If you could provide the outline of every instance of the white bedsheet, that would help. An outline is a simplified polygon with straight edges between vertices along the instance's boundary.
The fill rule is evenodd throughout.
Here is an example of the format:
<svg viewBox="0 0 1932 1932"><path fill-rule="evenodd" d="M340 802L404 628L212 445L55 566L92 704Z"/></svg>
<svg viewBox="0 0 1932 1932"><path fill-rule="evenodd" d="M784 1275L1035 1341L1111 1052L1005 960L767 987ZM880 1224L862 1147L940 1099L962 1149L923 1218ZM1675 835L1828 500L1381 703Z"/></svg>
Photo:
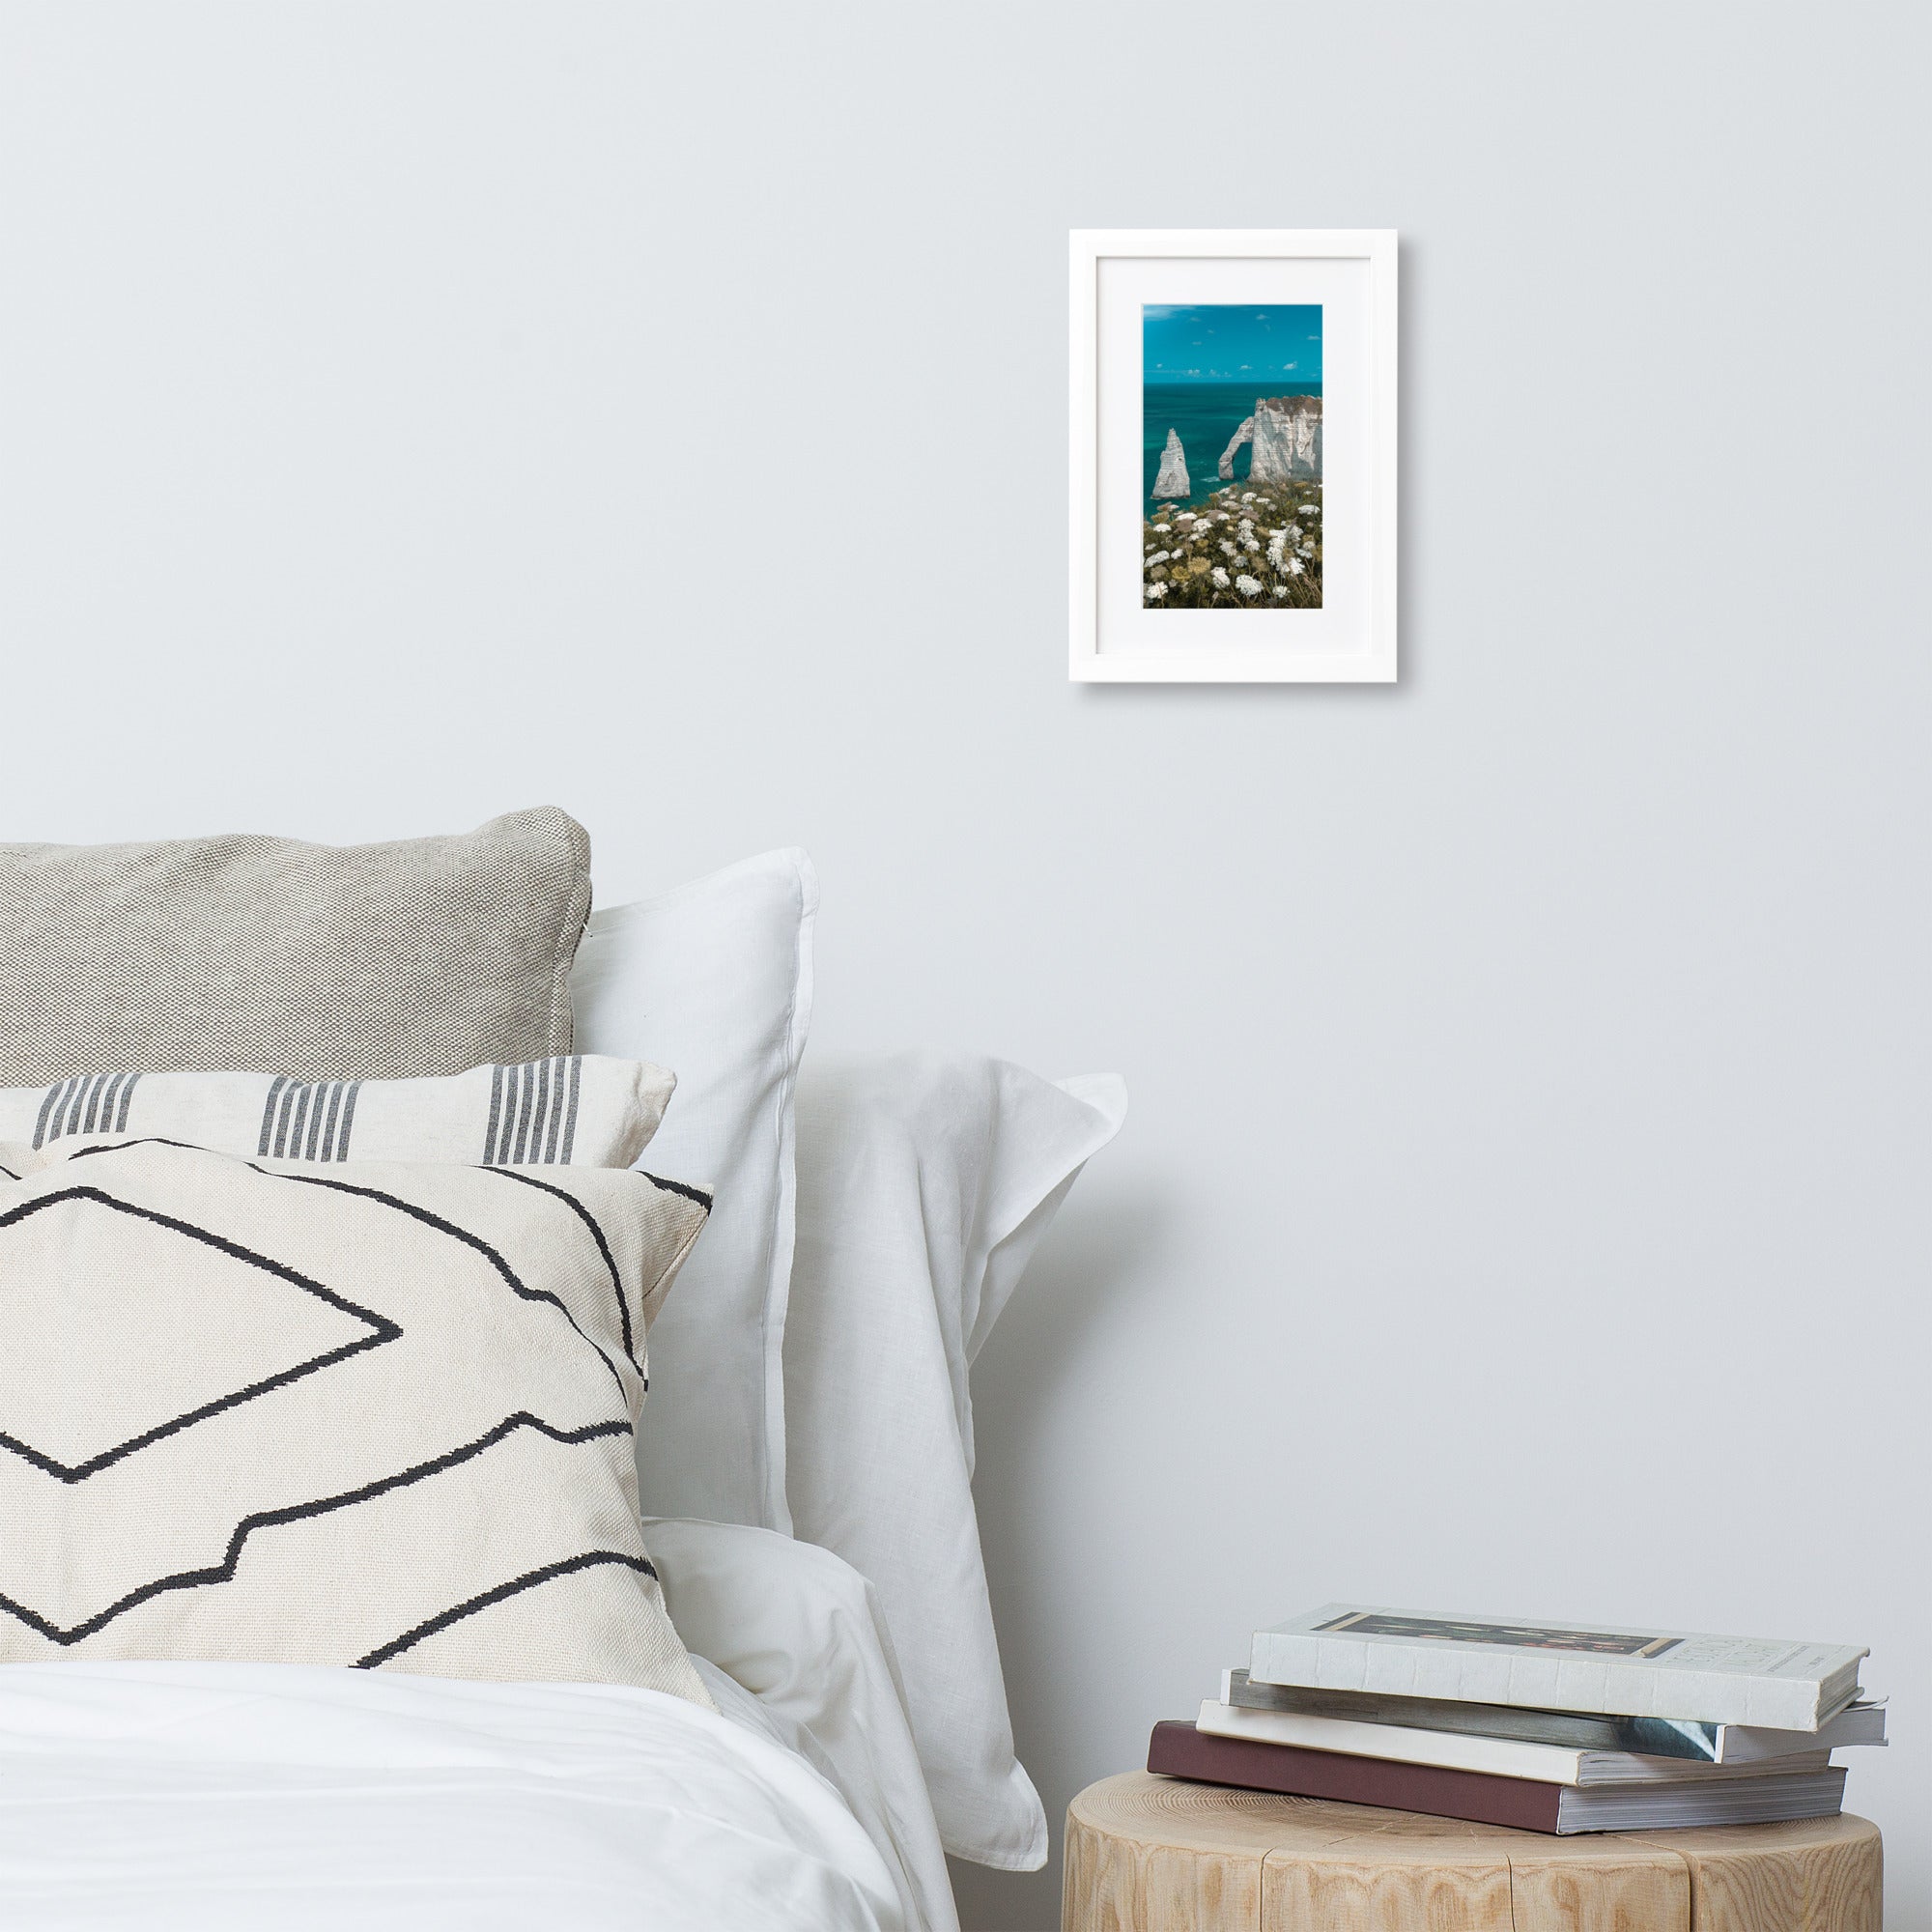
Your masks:
<svg viewBox="0 0 1932 1932"><path fill-rule="evenodd" d="M66 1663L0 1667L0 1923L9 1932L262 1932L340 1931L407 1932L909 1932L895 1878L850 1809L811 1766L741 1722L652 1691L602 1687L460 1683L396 1674L242 1663Z"/></svg>

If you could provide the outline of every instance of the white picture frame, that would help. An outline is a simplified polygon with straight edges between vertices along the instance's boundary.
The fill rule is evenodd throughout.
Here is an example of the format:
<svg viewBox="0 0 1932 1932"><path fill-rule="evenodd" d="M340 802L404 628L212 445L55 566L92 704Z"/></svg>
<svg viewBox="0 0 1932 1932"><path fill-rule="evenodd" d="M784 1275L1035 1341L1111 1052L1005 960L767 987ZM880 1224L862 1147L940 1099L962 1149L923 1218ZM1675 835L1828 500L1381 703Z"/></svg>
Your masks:
<svg viewBox="0 0 1932 1932"><path fill-rule="evenodd" d="M1070 237L1070 411L1069 676L1077 682L1391 683L1397 679L1397 236L1394 230L1072 230ZM1148 316L1203 314L1202 302L1225 304L1230 314L1255 304L1321 304L1313 496L1320 497L1320 608L1275 608L1251 577L1236 578L1258 602L1243 608L1184 609L1150 598L1153 537L1145 455L1152 409L1142 350ZM1226 506L1234 518L1242 515L1238 487ZM1277 598L1303 590L1282 577ZM1226 478L1233 442L1214 472ZM1245 545L1260 533L1229 528Z"/></svg>

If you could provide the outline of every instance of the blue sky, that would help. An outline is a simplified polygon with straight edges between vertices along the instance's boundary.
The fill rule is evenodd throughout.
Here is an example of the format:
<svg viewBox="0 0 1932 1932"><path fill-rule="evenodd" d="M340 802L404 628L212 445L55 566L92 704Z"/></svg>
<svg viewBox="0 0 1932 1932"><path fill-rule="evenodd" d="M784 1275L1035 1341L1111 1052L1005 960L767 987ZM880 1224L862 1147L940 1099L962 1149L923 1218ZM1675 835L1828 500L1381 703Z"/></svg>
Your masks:
<svg viewBox="0 0 1932 1932"><path fill-rule="evenodd" d="M1278 380L1299 384L1321 382L1321 309L1319 304L1284 306L1217 304L1197 306L1143 305L1145 382Z"/></svg>

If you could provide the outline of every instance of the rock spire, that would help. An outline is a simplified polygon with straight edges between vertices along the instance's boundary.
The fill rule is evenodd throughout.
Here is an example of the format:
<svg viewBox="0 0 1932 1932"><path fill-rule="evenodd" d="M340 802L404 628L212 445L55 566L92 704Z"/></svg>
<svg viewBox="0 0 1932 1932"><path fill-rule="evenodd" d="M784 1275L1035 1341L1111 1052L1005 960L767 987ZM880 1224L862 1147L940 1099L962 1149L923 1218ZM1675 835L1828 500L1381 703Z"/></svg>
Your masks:
<svg viewBox="0 0 1932 1932"><path fill-rule="evenodd" d="M1151 495L1155 498L1186 499L1191 494L1191 485L1181 442L1176 430L1170 430Z"/></svg>

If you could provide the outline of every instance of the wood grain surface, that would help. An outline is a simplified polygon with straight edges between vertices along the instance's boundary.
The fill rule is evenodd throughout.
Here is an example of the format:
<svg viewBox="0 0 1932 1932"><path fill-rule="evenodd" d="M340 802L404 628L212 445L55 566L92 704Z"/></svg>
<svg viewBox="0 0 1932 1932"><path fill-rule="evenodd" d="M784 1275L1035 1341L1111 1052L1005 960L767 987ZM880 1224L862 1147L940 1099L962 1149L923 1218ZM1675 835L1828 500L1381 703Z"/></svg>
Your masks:
<svg viewBox="0 0 1932 1932"><path fill-rule="evenodd" d="M1255 1793L1132 1773L1093 1785L1069 1806L1065 1846L1063 1932L1880 1932L1882 1854L1877 1828L1853 1816L1747 1828L1560 1837L1355 1805Z"/></svg>

